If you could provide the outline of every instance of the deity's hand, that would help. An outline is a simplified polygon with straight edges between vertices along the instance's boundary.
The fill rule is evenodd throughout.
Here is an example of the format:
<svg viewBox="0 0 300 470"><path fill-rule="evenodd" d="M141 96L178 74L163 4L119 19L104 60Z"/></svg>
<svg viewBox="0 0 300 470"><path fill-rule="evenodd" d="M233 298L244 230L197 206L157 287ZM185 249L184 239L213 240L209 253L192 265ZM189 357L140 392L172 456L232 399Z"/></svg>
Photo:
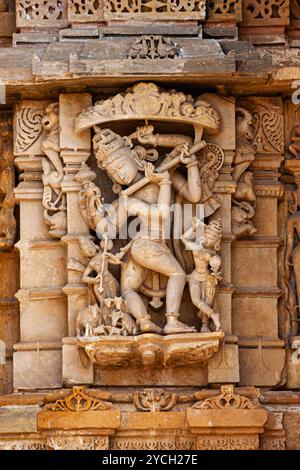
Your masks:
<svg viewBox="0 0 300 470"><path fill-rule="evenodd" d="M156 174L154 165L149 162L147 162L147 164L145 166L145 176L147 177L150 182L157 182L157 183L163 180L169 180L169 173L167 172L157 173Z"/></svg>
<svg viewBox="0 0 300 470"><path fill-rule="evenodd" d="M144 125L146 126L137 127L136 132L137 140L142 144L146 144L155 145L156 136L153 134L154 130L154 126L150 125Z"/></svg>

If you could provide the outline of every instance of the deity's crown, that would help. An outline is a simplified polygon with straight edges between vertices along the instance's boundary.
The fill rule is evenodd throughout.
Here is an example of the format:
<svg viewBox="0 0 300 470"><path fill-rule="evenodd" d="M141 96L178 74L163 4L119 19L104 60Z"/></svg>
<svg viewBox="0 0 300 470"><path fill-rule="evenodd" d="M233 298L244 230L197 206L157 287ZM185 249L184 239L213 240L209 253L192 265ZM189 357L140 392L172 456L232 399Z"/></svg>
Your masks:
<svg viewBox="0 0 300 470"><path fill-rule="evenodd" d="M216 236L221 236L222 232L222 222L220 218L219 219L211 221L206 227L205 230L207 234L210 234Z"/></svg>
<svg viewBox="0 0 300 470"><path fill-rule="evenodd" d="M102 129L95 127L96 133L94 139L94 147L96 151L97 155L97 159L104 163L109 157L113 153L125 146L124 139L113 131L109 129Z"/></svg>

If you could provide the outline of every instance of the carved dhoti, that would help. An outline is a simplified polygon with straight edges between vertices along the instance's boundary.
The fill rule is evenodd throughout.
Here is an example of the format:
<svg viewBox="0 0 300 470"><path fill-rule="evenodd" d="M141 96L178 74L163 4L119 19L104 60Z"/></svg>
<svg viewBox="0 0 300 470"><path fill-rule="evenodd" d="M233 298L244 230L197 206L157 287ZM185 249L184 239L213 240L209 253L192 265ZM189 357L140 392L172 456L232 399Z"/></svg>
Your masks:
<svg viewBox="0 0 300 470"><path fill-rule="evenodd" d="M180 265L163 240L157 240L140 239L133 242L131 250L131 255L134 261L143 267L157 272L164 275L169 276L176 274L184 274L184 272Z"/></svg>

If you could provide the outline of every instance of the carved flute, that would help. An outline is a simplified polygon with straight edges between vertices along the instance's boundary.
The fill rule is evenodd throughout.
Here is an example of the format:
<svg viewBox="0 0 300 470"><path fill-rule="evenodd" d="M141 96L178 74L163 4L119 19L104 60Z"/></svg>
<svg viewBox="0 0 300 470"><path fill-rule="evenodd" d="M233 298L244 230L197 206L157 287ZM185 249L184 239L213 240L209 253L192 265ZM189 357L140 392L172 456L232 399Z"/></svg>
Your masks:
<svg viewBox="0 0 300 470"><path fill-rule="evenodd" d="M129 196L133 194L150 182L149 178L148 177L144 177L125 190L122 191L122 194ZM178 165L180 162L183 155L183 150L180 154L164 164L164 163L157 169L157 173L161 173L170 169ZM188 156L192 155L196 152L200 150L205 147L206 143L207 142L201 141L194 145L190 148Z"/></svg>

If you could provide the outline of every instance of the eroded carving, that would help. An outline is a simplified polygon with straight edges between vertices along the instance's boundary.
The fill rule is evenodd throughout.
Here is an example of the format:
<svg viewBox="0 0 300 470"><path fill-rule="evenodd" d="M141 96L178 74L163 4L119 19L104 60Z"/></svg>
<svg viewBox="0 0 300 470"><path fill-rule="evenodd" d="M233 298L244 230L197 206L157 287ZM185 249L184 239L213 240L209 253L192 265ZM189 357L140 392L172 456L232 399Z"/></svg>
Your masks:
<svg viewBox="0 0 300 470"><path fill-rule="evenodd" d="M139 38L132 44L128 53L128 58L137 59L149 59L153 60L156 59L179 58L180 49L179 45L176 44L173 39L166 37L162 36L144 35Z"/></svg>
<svg viewBox="0 0 300 470"><path fill-rule="evenodd" d="M15 239L16 227L16 221L14 215L15 199L14 194L15 179L12 146L12 131L10 118L6 117L1 123L0 128L0 202L0 248L8 248L12 247Z"/></svg>
<svg viewBox="0 0 300 470"><path fill-rule="evenodd" d="M36 26L56 26L63 25L66 21L67 0L46 0L42 2L38 2L34 0L16 0L16 5L17 27Z"/></svg>
<svg viewBox="0 0 300 470"><path fill-rule="evenodd" d="M276 24L285 24L288 22L289 12L289 0L273 0L271 3L267 0L244 0L243 3L243 23L250 26L253 25L263 25L263 26Z"/></svg>

